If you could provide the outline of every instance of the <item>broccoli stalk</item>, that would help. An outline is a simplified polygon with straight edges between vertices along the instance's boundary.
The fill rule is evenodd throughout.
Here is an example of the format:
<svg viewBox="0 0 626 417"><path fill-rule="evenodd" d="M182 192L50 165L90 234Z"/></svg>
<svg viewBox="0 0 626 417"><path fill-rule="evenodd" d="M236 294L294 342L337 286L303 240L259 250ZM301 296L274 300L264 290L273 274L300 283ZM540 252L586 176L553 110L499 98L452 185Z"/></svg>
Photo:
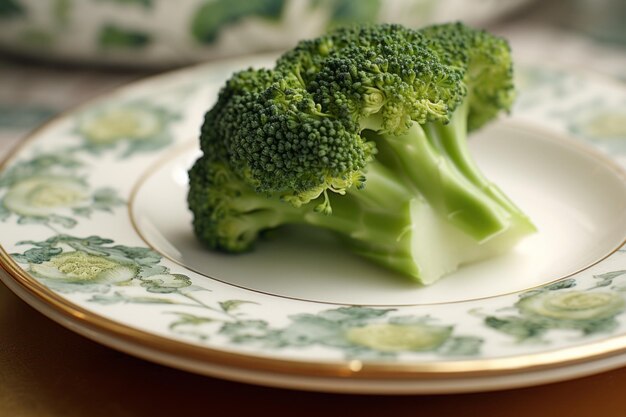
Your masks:
<svg viewBox="0 0 626 417"><path fill-rule="evenodd" d="M366 173L367 181L364 191L356 191L349 195L381 195L386 197L389 184L400 185L405 189L400 194L411 196L411 200L389 197L386 205L382 201L377 203L401 217L405 228L378 224L389 233L386 239L356 238L352 235L352 244L354 251L392 269L409 275L428 285L441 276L457 269L460 264L481 260L507 251L521 239L537 230L526 215L495 185L486 179L474 162L467 146L467 121L469 105L467 101L457 107L449 123L431 122L422 125L415 123L402 135L374 133L376 129L365 134L375 141L378 152L377 163L369 163ZM384 167L386 182L370 182L370 178L377 178ZM402 204L389 204L389 200Z"/></svg>
<svg viewBox="0 0 626 417"><path fill-rule="evenodd" d="M484 177L469 152L467 139L468 133L467 124L469 105L469 99L456 109L449 124L433 123L424 124L424 130L429 140L437 150L449 160L467 180L477 187L489 198L504 208L508 216L512 216L519 224L525 228L527 233L534 233L536 229L526 215L494 184Z"/></svg>
<svg viewBox="0 0 626 417"><path fill-rule="evenodd" d="M420 33L392 24L340 30L317 39L303 42L279 59L274 70L248 70L235 74L223 88L215 106L207 113L201 136L203 155L190 171L189 205L194 215L194 228L199 238L212 248L233 253L249 250L262 232L286 224L306 224L331 230L341 237L354 252L427 285L455 269L460 265L499 254L536 229L528 219L498 188L481 175L467 149L467 134L509 107L513 94L508 46L502 39L457 24L429 27Z"/></svg>

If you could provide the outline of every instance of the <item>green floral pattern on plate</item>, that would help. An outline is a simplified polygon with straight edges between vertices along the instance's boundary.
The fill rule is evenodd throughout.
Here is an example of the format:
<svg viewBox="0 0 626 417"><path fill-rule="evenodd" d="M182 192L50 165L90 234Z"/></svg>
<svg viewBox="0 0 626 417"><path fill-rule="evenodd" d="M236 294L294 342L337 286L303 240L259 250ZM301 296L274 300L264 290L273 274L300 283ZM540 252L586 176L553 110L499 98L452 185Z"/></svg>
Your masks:
<svg viewBox="0 0 626 417"><path fill-rule="evenodd" d="M395 315L396 310L354 306L323 310L316 314L298 314L289 316L290 323L282 328L275 328L263 320L248 320L223 324L218 333L228 336L233 343L242 344L253 344L264 349L288 347L306 348L313 346L322 346L342 351L347 358L393 359L401 352L431 352L441 356L471 356L479 353L482 339L470 336L458 336L454 334L454 326L441 324L429 317L401 316Z"/></svg>
<svg viewBox="0 0 626 417"><path fill-rule="evenodd" d="M572 133L596 144L609 152L618 153L626 153L626 102L620 106L601 104L597 107L590 109L591 105L584 110L575 111L565 117L570 121L569 129Z"/></svg>
<svg viewBox="0 0 626 417"><path fill-rule="evenodd" d="M76 131L84 140L84 147L91 152L96 152L124 145L123 157L127 157L137 152L158 150L170 144L172 140L171 134L168 129L168 125L179 117L175 114L164 108L143 102L131 102L104 106L85 112L77 123Z"/></svg>
<svg viewBox="0 0 626 417"><path fill-rule="evenodd" d="M510 335L520 342L548 342L547 333L556 329L574 331L583 337L599 333L610 333L616 330L619 325L616 317L623 312L626 304L622 292L607 290L598 290L598 284L585 290L571 290L577 285L576 280L569 279L521 294L519 299L513 306L517 311L518 315L497 315L485 317L485 324L494 329ZM606 283L607 278L611 281L618 276L615 271L595 277L604 281L602 286L611 285Z"/></svg>
<svg viewBox="0 0 626 417"><path fill-rule="evenodd" d="M17 262L28 265L27 270L35 277L47 286L55 290L67 293L81 292L107 293L114 287L127 287L131 285L138 285L150 293L176 293L179 289L192 286L189 277L181 274L170 274L168 267L160 265L161 256L150 249L120 245L112 245L113 241L96 236L82 238L61 234L42 241L26 241L18 242L19 246L27 245L32 247L20 253L11 254Z"/></svg>
<svg viewBox="0 0 626 417"><path fill-rule="evenodd" d="M594 145L610 154L626 154L626 98L619 94L608 94L594 93L595 78L583 73L579 74L558 69L535 67L523 67L517 73L516 80L519 88L522 92L515 105L514 111L531 116L536 120L566 132ZM620 91L624 86L618 81L611 80L606 86Z"/></svg>
<svg viewBox="0 0 626 417"><path fill-rule="evenodd" d="M330 358L404 362L437 361L450 357L488 358L524 354L582 344L626 331L624 270L625 252L618 252L595 267L565 280L523 293L449 305L380 307L330 305L281 299L223 284L176 265L143 245L129 226L126 203L134 180L163 155L189 139L232 67L196 68L128 89L66 118L46 130L14 158L0 176L0 219L5 232L2 243L17 263L35 279L73 303L104 316L176 340L227 350L306 359ZM513 116L561 132L569 132L603 150L626 149L619 122L620 103L626 103L626 93L611 88L599 89L584 77L546 69L519 72L524 86ZM599 110L614 107L616 116Z"/></svg>
<svg viewBox="0 0 626 417"><path fill-rule="evenodd" d="M85 168L83 163L70 152L61 152L36 155L30 159L18 162L0 176L0 190L7 189L0 199L0 221L6 221L13 215L17 216L18 223L23 224L41 223L50 227L55 224L67 228L75 227L81 217L88 217L95 211L113 212L113 208L124 204L124 200L119 197L115 189L103 187L92 190L80 172Z"/></svg>
<svg viewBox="0 0 626 417"><path fill-rule="evenodd" d="M0 175L0 190L7 189L0 197L0 221L5 221L15 214L20 224L42 223L50 227L55 224L68 228L74 227L81 218L88 218L96 211L112 212L114 208L126 204L114 188L107 187L91 188L85 175L90 168L83 160L86 153L98 155L104 151L121 149L120 158L127 158L136 153L156 151L171 143L172 136L168 126L179 117L167 109L140 101L134 101L96 107L84 112L76 119L74 132L79 136L79 143L62 147L51 152L43 152L16 163Z"/></svg>
<svg viewBox="0 0 626 417"><path fill-rule="evenodd" d="M148 248L115 245L112 240L94 236L80 238L68 235L57 235L43 241L18 241L19 246L32 246L22 252L11 254L16 261L27 266L27 271L47 287L61 293L86 293L94 295L87 301L103 305L124 304L183 305L197 307L212 314L208 316L167 310L169 328L173 333L187 335L206 342L215 334L225 336L234 344L259 346L264 349L312 347L318 345L340 350L348 358L365 358L392 359L400 352L431 352L447 356L477 355L483 340L476 337L454 335L454 326L440 324L429 317L401 316L391 315L397 310L353 306L324 310L316 314L297 314L289 317L290 323L282 328L273 327L267 320L251 319L237 312L243 304L258 304L247 300L222 300L210 305L193 296L194 292L211 290L194 285L187 275L173 273L161 263L162 257ZM144 289L146 293L139 296L126 294L132 287Z"/></svg>

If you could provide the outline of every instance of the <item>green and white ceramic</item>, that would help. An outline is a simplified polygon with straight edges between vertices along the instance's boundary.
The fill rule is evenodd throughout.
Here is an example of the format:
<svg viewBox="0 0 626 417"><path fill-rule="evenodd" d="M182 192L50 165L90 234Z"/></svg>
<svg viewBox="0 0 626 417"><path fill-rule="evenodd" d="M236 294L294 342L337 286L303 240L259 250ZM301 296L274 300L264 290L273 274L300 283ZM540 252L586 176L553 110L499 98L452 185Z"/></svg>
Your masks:
<svg viewBox="0 0 626 417"><path fill-rule="evenodd" d="M479 164L531 217L540 230L506 255L466 267L426 288L353 256L323 232L291 227L276 232L249 254L229 255L208 252L194 238L185 201L188 169L196 156L199 125L225 79L237 68L270 64L267 56L186 69L131 85L59 118L34 133L5 162L0 177L0 261L6 271L1 278L17 294L47 316L93 340L146 359L203 374L272 386L340 392L377 393L463 392L524 386L586 375L626 364L626 253L622 248L626 234L626 132L626 88L612 81L547 68L521 67L518 72L519 98L512 115L479 132L470 142Z"/></svg>
<svg viewBox="0 0 626 417"><path fill-rule="evenodd" d="M152 66L171 66L221 57L247 54L253 52L281 50L292 47L298 39L316 37L332 27L360 22L394 22L416 27L435 22L458 20L480 25L526 4L529 0L509 0L505 2L493 0L190 0L0 0L0 47L22 54L59 60L143 67Z"/></svg>

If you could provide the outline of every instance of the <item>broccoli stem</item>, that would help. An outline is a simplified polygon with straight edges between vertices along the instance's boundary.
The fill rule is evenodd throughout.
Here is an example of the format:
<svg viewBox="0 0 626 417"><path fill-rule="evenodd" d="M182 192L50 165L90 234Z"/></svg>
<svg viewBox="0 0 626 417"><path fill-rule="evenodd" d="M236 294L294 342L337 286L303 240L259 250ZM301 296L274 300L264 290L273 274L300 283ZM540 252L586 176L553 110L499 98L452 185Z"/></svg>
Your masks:
<svg viewBox="0 0 626 417"><path fill-rule="evenodd" d="M337 203L333 208L333 215L323 217L310 217L306 220L310 224L337 232L340 239L351 247L354 253L370 259L397 272L411 276L419 281L423 279L419 264L416 260L413 245L414 241L413 234L414 230L420 226L412 219L411 200L406 199L396 204L391 212L383 212L379 206L364 204L340 206L340 200L348 199L337 199Z"/></svg>
<svg viewBox="0 0 626 417"><path fill-rule="evenodd" d="M346 191L346 196L328 193L333 213L329 215L316 211L315 207L324 199L323 195L305 206L296 207L280 199L278 195L270 196L259 193L244 183L231 177L229 187L236 197L229 200L229 206L233 214L227 220L221 222L220 234L224 236L238 236L237 246L227 246L231 252L234 247L249 248L244 242L253 242L261 232L290 224L301 224L320 227L333 232L355 249L360 254L397 271L420 279L420 271L414 258L412 231L414 227L410 205L415 196L411 190L405 187L388 168L375 161L368 166L366 185L364 189L351 188Z"/></svg>
<svg viewBox="0 0 626 417"><path fill-rule="evenodd" d="M392 180L397 174L377 160L368 166L366 187L363 191L353 188L347 190L346 196L331 196L332 215L325 215L311 211L303 217L304 223L334 231L350 246L353 252L399 273L413 277L418 283L429 284L442 276L456 270L460 265L477 261L505 252L527 234L528 222L522 223L509 218L504 229L487 240L480 241L457 226L424 196L416 193L399 179ZM506 212L494 202L499 212ZM375 196L385 196L380 199Z"/></svg>
<svg viewBox="0 0 626 417"><path fill-rule="evenodd" d="M469 180L446 155L441 153L434 145L420 124L414 123L407 132L401 135L383 134L379 136L381 140L377 141L377 147L393 154L393 159L387 157L387 163L393 163L392 170L401 171L418 192L448 221L478 241L486 241L507 229L510 217L506 209Z"/></svg>
<svg viewBox="0 0 626 417"><path fill-rule="evenodd" d="M519 228L514 228L486 242L479 242L470 235L460 230L434 207L427 198L414 190L396 171L377 160L368 165L365 189L347 188L345 196L330 193L329 197L333 213L329 215L315 211L315 207L323 200L324 195L302 207L296 207L280 199L278 195L270 196L258 192L239 180L231 179L228 186L235 197L228 204L235 214L221 223L220 234L224 236L238 236L239 245L228 247L231 252L234 246L244 250L264 231L290 224L301 224L324 228L336 234L358 254L399 273L410 276L420 283L428 284L442 275L453 271L461 264L478 260L501 252L512 246L523 234ZM387 163L390 158L380 158Z"/></svg>
<svg viewBox="0 0 626 417"><path fill-rule="evenodd" d="M466 178L488 196L496 201L521 225L529 232L535 232L536 228L525 214L494 184L485 178L473 159L468 148L467 135L467 120L469 109L469 100L465 100L453 113L451 120L448 124L433 122L422 125L432 145L437 148L439 152L447 157Z"/></svg>
<svg viewBox="0 0 626 417"><path fill-rule="evenodd" d="M304 216L303 220L307 224L333 231L358 254L401 273L422 280L421 271L414 257L413 242L413 230L417 226L412 219L411 201L416 197L411 191L403 186L385 166L373 161L368 167L367 178L365 189L348 188L345 196L330 196L333 211L331 215L327 215L311 212Z"/></svg>

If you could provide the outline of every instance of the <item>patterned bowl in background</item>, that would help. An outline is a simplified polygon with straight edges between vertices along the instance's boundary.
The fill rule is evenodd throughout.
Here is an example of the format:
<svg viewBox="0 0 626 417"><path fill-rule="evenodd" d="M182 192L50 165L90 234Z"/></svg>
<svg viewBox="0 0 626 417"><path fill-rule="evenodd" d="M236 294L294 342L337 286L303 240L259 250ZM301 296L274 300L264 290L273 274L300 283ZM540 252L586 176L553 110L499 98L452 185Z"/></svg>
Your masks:
<svg viewBox="0 0 626 417"><path fill-rule="evenodd" d="M100 64L118 64L126 66L174 66L228 56L285 49L292 46L300 39L317 36L331 27L359 22L393 22L415 27L429 23L453 20L462 20L470 24L479 25L511 11L529 0L358 0L0 0L0 48L20 54L41 58Z"/></svg>

